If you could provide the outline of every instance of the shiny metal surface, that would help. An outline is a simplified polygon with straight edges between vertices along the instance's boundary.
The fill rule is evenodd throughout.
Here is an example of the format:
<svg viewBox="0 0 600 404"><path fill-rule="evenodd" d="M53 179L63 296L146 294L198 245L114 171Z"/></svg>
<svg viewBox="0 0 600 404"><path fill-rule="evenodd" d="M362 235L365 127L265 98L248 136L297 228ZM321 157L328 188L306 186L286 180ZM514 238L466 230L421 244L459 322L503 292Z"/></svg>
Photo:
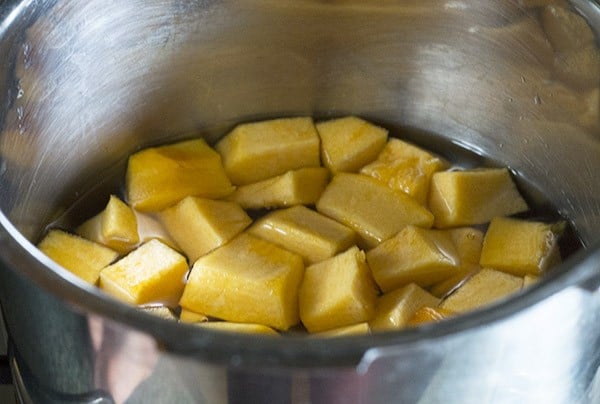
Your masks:
<svg viewBox="0 0 600 404"><path fill-rule="evenodd" d="M585 19L572 12L557 16L546 4L566 5L565 1L367 1L253 0L249 1L103 0L25 0L0 2L0 165L0 296L19 365L28 376L29 389L48 401L99 402L252 402L379 403L398 402L445 403L592 403L600 401L600 292L596 289L600 281L600 52L591 30L600 28L600 7L596 1L573 1ZM514 169L525 183L534 185L562 214L571 219L586 249L529 291L502 304L436 325L397 333L329 340L292 337L284 339L220 334L162 320L109 299L49 261L31 245L47 225L101 181L84 200L91 205L103 203L98 196L117 188L125 157L137 148L198 134L213 142L237 122L269 117L307 114L323 118L355 113L391 128L394 135L414 140L449 157L458 157L456 144ZM565 21L576 21L564 32ZM74 221L80 212L67 215Z"/></svg>

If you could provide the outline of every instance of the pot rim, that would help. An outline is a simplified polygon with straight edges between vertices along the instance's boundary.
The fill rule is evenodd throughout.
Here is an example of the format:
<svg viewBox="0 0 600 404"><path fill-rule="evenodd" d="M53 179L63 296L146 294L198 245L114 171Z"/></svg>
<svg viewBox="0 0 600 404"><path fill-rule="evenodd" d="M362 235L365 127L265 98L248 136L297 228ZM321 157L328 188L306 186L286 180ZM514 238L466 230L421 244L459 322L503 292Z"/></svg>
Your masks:
<svg viewBox="0 0 600 404"><path fill-rule="evenodd" d="M332 338L317 338L300 335L287 335L283 337L247 335L200 328L191 324L180 323L158 317L115 299L104 293L98 288L88 284L54 262L39 250L17 230L0 210L0 262L6 266L5 270L19 269L19 274L32 281L39 287L71 305L74 310L108 319L131 327L156 339L159 345L169 352L215 363L240 366L279 367L334 367L357 366L369 350L383 347L412 345L448 337L464 331L491 325L526 309L571 286L585 287L586 282L593 282L592 289L600 282L600 273L597 267L600 260L600 239L589 248L583 247L546 275L543 280L519 294L501 302L442 322L394 332Z"/></svg>

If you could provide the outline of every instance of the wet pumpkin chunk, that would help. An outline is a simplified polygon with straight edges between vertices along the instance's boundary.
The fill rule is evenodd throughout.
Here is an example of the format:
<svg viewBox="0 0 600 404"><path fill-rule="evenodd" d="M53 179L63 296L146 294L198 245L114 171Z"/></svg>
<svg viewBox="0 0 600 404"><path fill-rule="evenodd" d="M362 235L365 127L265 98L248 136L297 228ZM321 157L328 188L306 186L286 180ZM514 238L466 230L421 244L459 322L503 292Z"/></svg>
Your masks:
<svg viewBox="0 0 600 404"><path fill-rule="evenodd" d="M168 246L157 240L150 240L113 264L103 269L100 275L99 286L107 293L119 299L129 303L140 305L151 303L163 303L167 305L174 306L183 291L184 283L184 277L188 269L186 258Z"/></svg>
<svg viewBox="0 0 600 404"><path fill-rule="evenodd" d="M364 253L355 246L348 250L324 261L307 267L301 286L299 294L300 310L300 317L307 330L312 333L324 331L367 321L373 316L377 290L366 262Z"/></svg>
<svg viewBox="0 0 600 404"><path fill-rule="evenodd" d="M284 118L243 124L239 125L221 139L214 148L222 155L224 166L228 176L235 185L244 185L260 181L283 174L288 171L303 168L320 166L319 147L320 141L312 119L308 117L301 117L297 118Z"/></svg>
<svg viewBox="0 0 600 404"><path fill-rule="evenodd" d="M278 330L285 330L298 323L298 290L304 271L304 264L301 256L283 249L274 244L246 233L242 233L225 245L198 259L193 266L180 302L181 306L188 310L229 321L234 322L263 324Z"/></svg>
<svg viewBox="0 0 600 404"><path fill-rule="evenodd" d="M78 227L74 232L87 239L102 244L117 251L122 254L129 252L136 247L139 242L138 226L136 216L131 208L117 197L111 194L109 201L104 210Z"/></svg>
<svg viewBox="0 0 600 404"><path fill-rule="evenodd" d="M415 200L402 192L396 191L368 176L359 174L340 173L333 178L317 202L316 207L318 211L342 223L355 230L360 237L359 244L360 248L372 248L391 237L407 225L416 225L422 227L431 227L434 219L432 214Z"/></svg>
<svg viewBox="0 0 600 404"><path fill-rule="evenodd" d="M203 139L196 139L158 147L144 149L130 156L128 163L126 177L126 194L128 203L135 209L144 212L156 212L173 205L188 196L197 196L209 198L219 198L230 194L234 189L224 170L219 154L212 149Z"/></svg>
<svg viewBox="0 0 600 404"><path fill-rule="evenodd" d="M360 168L374 160L378 155L387 142L388 131L357 117L350 116L317 123L316 127L321 140L321 156L323 163L332 173L343 172L357 172Z"/></svg>
<svg viewBox="0 0 600 404"><path fill-rule="evenodd" d="M101 270L108 265L118 257L118 252L99 244L60 230L51 230L38 245L38 248L45 254L54 261L90 284L96 284Z"/></svg>
<svg viewBox="0 0 600 404"><path fill-rule="evenodd" d="M487 168L470 170L437 172L432 177L429 199L429 207L435 218L434 226L440 228L476 225L488 222L495 216L505 216L526 211L528 206L519 193L512 179L509 171L505 168Z"/></svg>
<svg viewBox="0 0 600 404"><path fill-rule="evenodd" d="M539 276L550 266L560 262L560 254L558 246L558 237L553 229L560 226L540 222L498 217L492 220L486 233L481 254L481 266L501 270L519 276L531 275Z"/></svg>

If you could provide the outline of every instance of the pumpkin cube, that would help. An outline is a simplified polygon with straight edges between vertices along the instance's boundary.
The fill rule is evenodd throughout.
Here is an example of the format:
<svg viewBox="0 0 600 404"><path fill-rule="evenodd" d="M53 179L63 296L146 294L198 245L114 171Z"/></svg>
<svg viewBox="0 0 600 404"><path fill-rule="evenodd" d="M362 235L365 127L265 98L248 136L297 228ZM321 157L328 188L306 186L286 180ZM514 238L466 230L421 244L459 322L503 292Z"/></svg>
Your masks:
<svg viewBox="0 0 600 404"><path fill-rule="evenodd" d="M460 267L460 257L447 232L419 228L414 226L407 226L393 237L385 241L375 248L367 252L367 260L377 283L383 292L387 292L410 283L415 283L422 287L426 287L449 277L458 271Z"/></svg>
<svg viewBox="0 0 600 404"><path fill-rule="evenodd" d="M184 286L184 277L188 270L188 266L184 256L157 240L150 240L113 264L103 269L100 275L99 285L105 292L122 301L138 305L153 303L159 303L169 306L174 306L181 294Z"/></svg>
<svg viewBox="0 0 600 404"><path fill-rule="evenodd" d="M92 285L96 284L101 270L115 260L119 256L118 252L99 244L60 230L51 230L42 240L38 245L39 249L50 258L58 264Z"/></svg>
<svg viewBox="0 0 600 404"><path fill-rule="evenodd" d="M334 177L317 202L316 207L318 211L353 229L360 236L359 245L363 248L371 248L394 235L407 225L416 225L422 227L431 227L433 220L433 215L415 200L404 193L396 191L370 177L359 174L339 173Z"/></svg>
<svg viewBox="0 0 600 404"><path fill-rule="evenodd" d="M138 228L136 216L132 209L128 205L121 201L118 197L111 195L108 203L104 210L78 227L75 232L81 236L90 240L104 245L123 254L127 253L136 247L139 242Z"/></svg>
<svg viewBox="0 0 600 404"><path fill-rule="evenodd" d="M357 117L350 116L317 123L316 127L321 140L321 158L324 165L333 173L342 172L357 172L360 168L374 160L378 155L386 143L388 133L386 129L377 126Z"/></svg>
<svg viewBox="0 0 600 404"><path fill-rule="evenodd" d="M424 206L427 202L431 177L436 172L445 169L448 165L444 160L414 145L396 138L390 138L376 160L360 169L360 173L371 176L393 189L405 192Z"/></svg>
<svg viewBox="0 0 600 404"><path fill-rule="evenodd" d="M497 169L479 169L459 171L444 171L433 174L431 184L429 200L429 207L435 218L434 226L438 228L465 226L487 223L495 216L504 216L522 212L528 209L527 205L519 193L510 175L509 171L505 168Z"/></svg>
<svg viewBox="0 0 600 404"><path fill-rule="evenodd" d="M310 333L320 332L367 321L373 316L377 290L372 278L363 252L355 246L346 251L319 263L307 267L300 289L299 297L300 315L303 324Z"/></svg>
<svg viewBox="0 0 600 404"><path fill-rule="evenodd" d="M560 262L560 254L558 246L558 236L553 230L553 224L508 218L498 217L492 220L485 236L481 256L481 266L492 268L519 276L532 275L538 276L550 266Z"/></svg>
<svg viewBox="0 0 600 404"><path fill-rule="evenodd" d="M302 256L307 264L312 264L331 257L351 247L355 242L355 231L319 213L304 206L300 205L288 209L275 211L258 220L248 231L249 233L278 245Z"/></svg>
<svg viewBox="0 0 600 404"><path fill-rule="evenodd" d="M156 212L173 205L188 196L198 196L208 198L219 198L230 194L234 189L226 175L222 164L220 155L216 152L202 139L196 139L163 146L144 149L130 156L128 163L126 175L126 190L127 200L133 208L143 212Z"/></svg>
<svg viewBox="0 0 600 404"><path fill-rule="evenodd" d="M182 297L179 304L185 309L233 322L252 323L262 324L280 330L285 330L298 323L298 291L304 270L303 258L274 244L243 232L227 244L198 259L194 264Z"/></svg>
<svg viewBox="0 0 600 404"><path fill-rule="evenodd" d="M169 233L188 258L189 262L193 263L201 256L224 244L243 231L253 221L238 204L228 201L213 200L195 197L186 197L176 205L161 212L160 218Z"/></svg>
<svg viewBox="0 0 600 404"><path fill-rule="evenodd" d="M440 304L440 308L454 312L461 313L477 309L495 302L520 291L523 284L523 279L519 277L500 271L484 268L470 278L450 295Z"/></svg>
<svg viewBox="0 0 600 404"><path fill-rule="evenodd" d="M230 195L225 199L236 202L245 209L278 208L303 204L307 205L315 203L325 188L329 179L329 174L327 169L322 167L310 167L289 171L284 174L254 183L240 186Z"/></svg>
<svg viewBox="0 0 600 404"><path fill-rule="evenodd" d="M242 124L237 126L215 145L216 150L222 155L224 166L228 176L235 185L245 185L283 174L291 170L308 167L320 167L319 146L319 138L312 119L308 117L278 119Z"/></svg>
<svg viewBox="0 0 600 404"><path fill-rule="evenodd" d="M414 283L411 283L403 287L384 294L377 299L376 309L374 317L369 323L371 330L377 331L401 329L407 326L408 322L419 309L424 306L437 306L440 300L423 289Z"/></svg>

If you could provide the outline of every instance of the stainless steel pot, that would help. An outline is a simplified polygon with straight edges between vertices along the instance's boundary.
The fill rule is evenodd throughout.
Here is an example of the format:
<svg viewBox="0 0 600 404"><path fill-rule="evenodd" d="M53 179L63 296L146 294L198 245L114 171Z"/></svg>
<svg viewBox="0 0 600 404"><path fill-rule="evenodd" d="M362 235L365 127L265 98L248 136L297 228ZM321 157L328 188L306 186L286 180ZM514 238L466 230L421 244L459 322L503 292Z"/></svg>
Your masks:
<svg viewBox="0 0 600 404"><path fill-rule="evenodd" d="M590 29L600 30L600 5L594 1L572 1L579 14L544 7L551 3L569 7L564 0L466 1L250 0L246 1L184 0L8 0L0 1L0 240L0 297L11 340L13 373L24 402L245 402L386 403L393 402L448 403L600 403L600 191L599 52ZM390 128L393 134L414 140L451 158L463 159L462 147L516 170L534 201L548 200L557 211L570 219L584 247L535 287L506 302L442 323L390 334L331 339L229 335L170 322L109 299L39 254L33 245L47 224L59 217L75 220L104 202L107 191L116 189L126 156L141 147L187 137L192 131L213 141L238 122L277 116L308 115L324 118L356 113ZM88 210L67 209L82 198Z"/></svg>

